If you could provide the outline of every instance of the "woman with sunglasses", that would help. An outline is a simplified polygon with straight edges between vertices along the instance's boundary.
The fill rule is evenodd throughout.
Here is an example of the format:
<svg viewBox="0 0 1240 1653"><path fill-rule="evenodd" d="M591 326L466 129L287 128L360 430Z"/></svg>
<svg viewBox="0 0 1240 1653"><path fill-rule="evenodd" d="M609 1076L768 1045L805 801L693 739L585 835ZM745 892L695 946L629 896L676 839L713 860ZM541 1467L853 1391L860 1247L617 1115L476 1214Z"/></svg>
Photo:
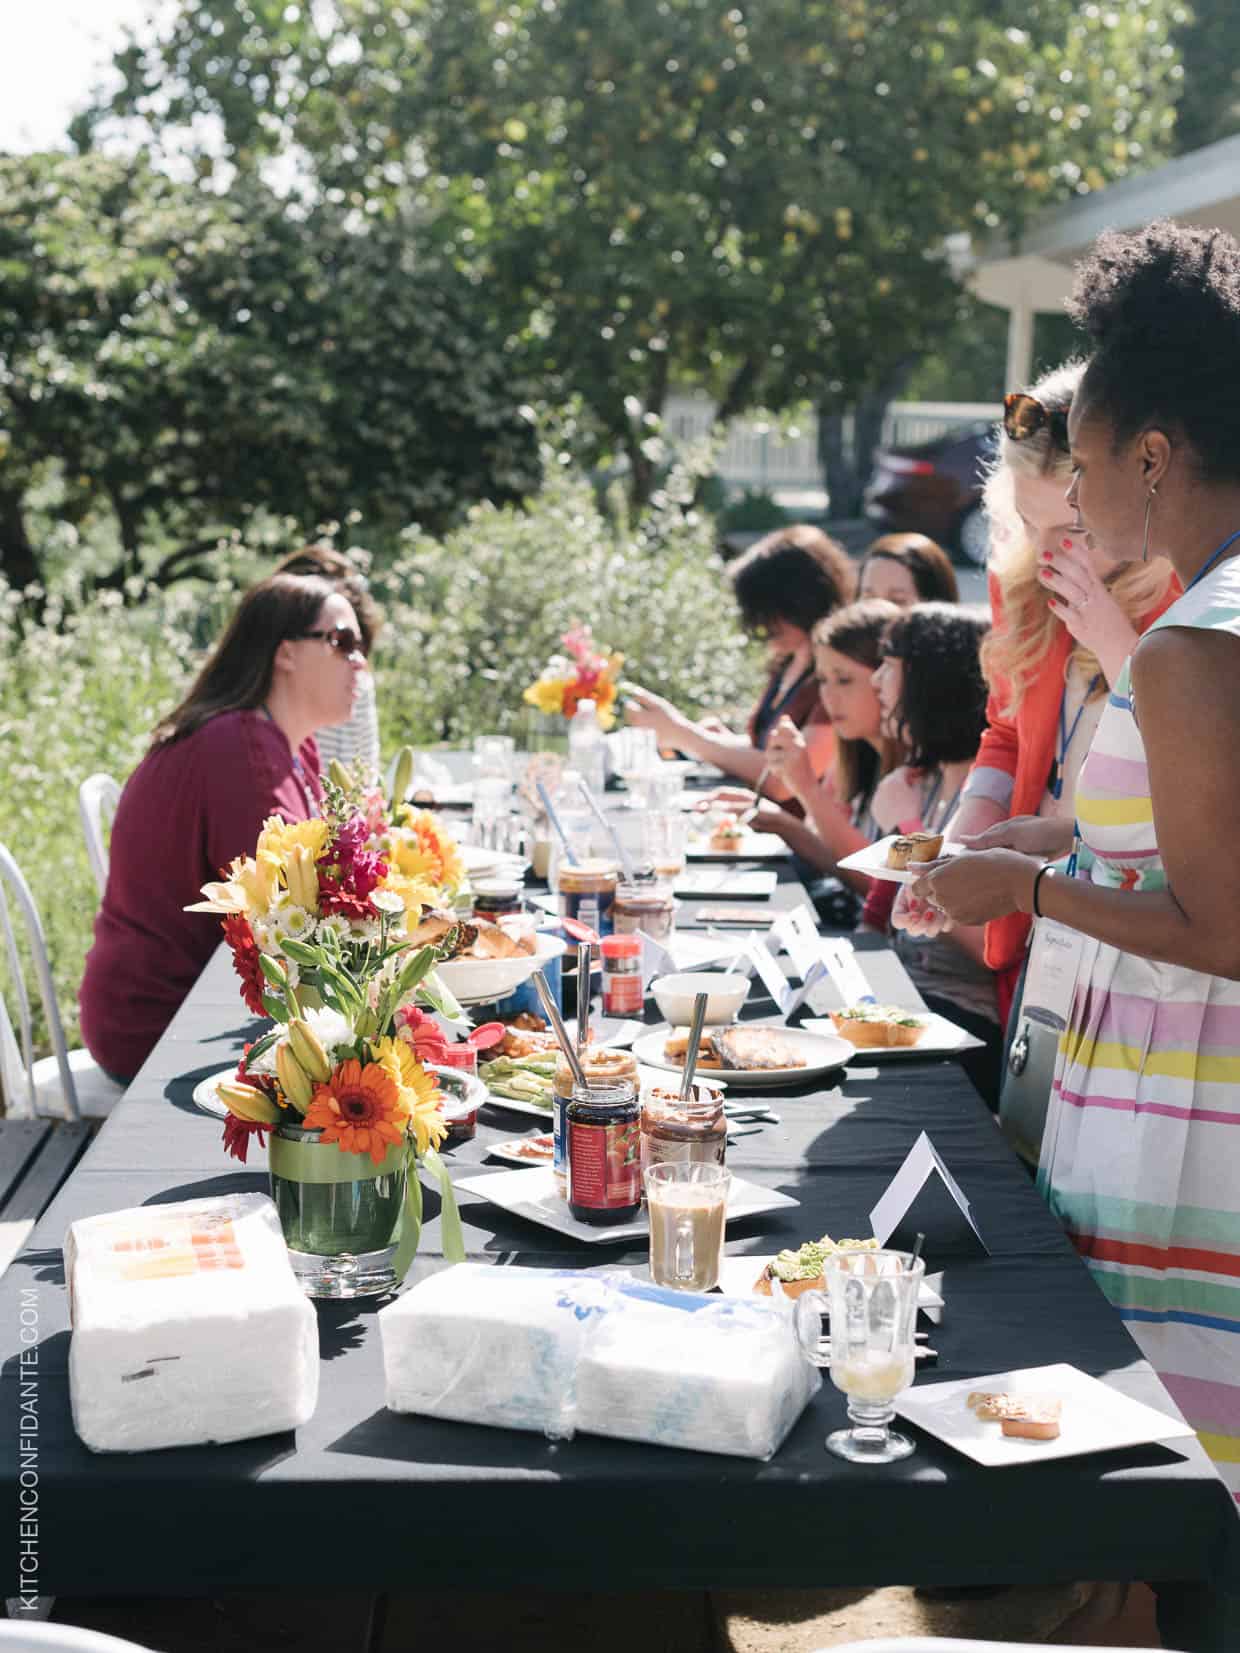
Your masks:
<svg viewBox="0 0 1240 1653"><path fill-rule="evenodd" d="M1044 376L1031 390L1007 396L996 461L984 489L993 547L989 581L993 628L981 654L990 690L985 734L947 838L964 840L1012 816L1034 815L1071 821L1077 775L1112 686L1141 633L1174 598L1171 568L1161 557L1148 564L1132 561L1132 548L1087 545L1065 493L1072 476L1066 422L1085 364L1074 361ZM1000 1017L1007 1023L1031 928L1028 916L1013 913L986 926L986 963L996 972ZM926 939L940 933L946 920L905 886L895 901L893 927Z"/></svg>
<svg viewBox="0 0 1240 1653"><path fill-rule="evenodd" d="M367 777L377 780L380 770L380 738L374 677L369 665L384 618L371 593L367 578L347 556L330 547L311 545L287 555L273 572L321 576L348 600L356 618L367 669L358 674L358 689L351 718L344 724L317 729L314 735L324 773L335 760L349 767L360 764Z"/></svg>
<svg viewBox="0 0 1240 1653"><path fill-rule="evenodd" d="M1169 557L1184 593L1140 642L1112 689L1079 780L1075 805L1083 851L1069 873L1051 861L1073 845L1071 820L1014 820L974 840L982 852L932 867L915 889L964 924L1016 914L1046 916L1077 941L1038 1183L1135 1339L1201 1438L1235 1497L1240 1498L1240 1118L1240 863L1234 851L1240 804L1240 336L1240 244L1224 233L1160 222L1132 235L1106 234L1078 269L1071 312L1095 344L1068 420L1073 472L1068 502L1102 551Z"/></svg>
<svg viewBox="0 0 1240 1653"><path fill-rule="evenodd" d="M149 749L124 787L113 823L108 880L80 993L81 1025L86 1048L112 1077L126 1083L136 1074L219 942L218 920L183 910L235 857L252 853L264 820L273 814L293 823L317 814L322 797L314 730L349 720L364 660L356 616L347 599L322 578L275 574L249 591L181 704L156 725Z"/></svg>

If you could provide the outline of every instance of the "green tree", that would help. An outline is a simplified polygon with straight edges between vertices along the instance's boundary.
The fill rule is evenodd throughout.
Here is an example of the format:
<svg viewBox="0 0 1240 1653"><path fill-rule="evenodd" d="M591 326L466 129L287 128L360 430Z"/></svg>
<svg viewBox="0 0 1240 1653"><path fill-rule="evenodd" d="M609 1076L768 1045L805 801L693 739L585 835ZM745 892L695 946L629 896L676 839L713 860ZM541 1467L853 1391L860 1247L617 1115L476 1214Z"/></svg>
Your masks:
<svg viewBox="0 0 1240 1653"><path fill-rule="evenodd" d="M412 210L423 242L449 259L489 314L502 316L513 353L545 386L579 392L594 415L603 448L626 453L639 501L654 482L658 453L646 415L659 416L673 374L710 385L723 418L758 403L779 410L810 398L829 414L889 387L958 314L960 287L940 249L953 232L1018 227L1048 201L1101 185L1162 153L1171 138L1176 62L1169 35L1178 0L1136 0L1121 8L1079 7L1071 0L960 0L938 7L911 0L499 0L336 0L334 5L185 0L160 44L124 54L126 86L116 110L179 126L204 113L219 117L228 163L245 173L275 156L296 156L306 197L341 201L373 221L388 211Z"/></svg>
<svg viewBox="0 0 1240 1653"><path fill-rule="evenodd" d="M1177 113L1176 148L1179 153L1186 153L1240 131L1240 14L1232 0L1192 0L1190 13L1175 31L1175 42L1182 60L1183 90Z"/></svg>
<svg viewBox="0 0 1240 1653"><path fill-rule="evenodd" d="M458 278L413 265L407 228L394 218L362 234L329 202L300 217L252 178L239 179L227 194L176 182L150 167L94 154L0 158L0 573L20 587L42 575L28 529L26 504L31 488L53 463L63 478L62 516L71 523L106 505L116 523L122 554L102 582L119 585L145 566L160 581L188 572L227 534L265 512L287 520L292 537L348 515L371 531L394 535L411 520L442 529L463 499L520 496L537 476L536 442L502 353L452 297Z"/></svg>

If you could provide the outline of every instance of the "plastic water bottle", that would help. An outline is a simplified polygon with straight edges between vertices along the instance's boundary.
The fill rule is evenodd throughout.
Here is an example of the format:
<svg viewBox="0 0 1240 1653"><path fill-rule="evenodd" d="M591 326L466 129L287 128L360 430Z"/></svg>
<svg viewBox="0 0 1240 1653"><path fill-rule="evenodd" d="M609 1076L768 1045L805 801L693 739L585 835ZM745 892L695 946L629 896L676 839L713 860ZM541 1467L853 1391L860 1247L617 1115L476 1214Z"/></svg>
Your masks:
<svg viewBox="0 0 1240 1653"><path fill-rule="evenodd" d="M597 721L595 701L583 698L578 704L569 729L569 753L571 766L580 774L591 791L600 802L604 791L606 774L604 735Z"/></svg>

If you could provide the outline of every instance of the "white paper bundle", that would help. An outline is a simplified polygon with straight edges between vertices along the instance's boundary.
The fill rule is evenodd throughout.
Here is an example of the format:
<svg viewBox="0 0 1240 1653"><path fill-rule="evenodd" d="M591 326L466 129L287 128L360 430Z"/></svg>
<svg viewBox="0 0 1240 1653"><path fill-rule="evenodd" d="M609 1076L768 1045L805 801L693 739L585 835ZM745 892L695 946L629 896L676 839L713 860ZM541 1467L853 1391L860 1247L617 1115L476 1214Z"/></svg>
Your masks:
<svg viewBox="0 0 1240 1653"><path fill-rule="evenodd" d="M668 1291L632 1282L620 1287L621 1309L599 1319L583 1352L577 1375L577 1427L582 1431L624 1439L766 1460L775 1453L822 1382L818 1373L802 1356L791 1320L774 1303Z"/></svg>
<svg viewBox="0 0 1240 1653"><path fill-rule="evenodd" d="M542 1431L552 1438L569 1438L576 1429L633 1440L764 1459L775 1452L822 1381L800 1354L790 1319L772 1304L665 1291L622 1274L461 1265L425 1280L379 1314L383 1342L387 1405L391 1409L502 1427Z"/></svg>
<svg viewBox="0 0 1240 1653"><path fill-rule="evenodd" d="M378 1313L383 1349L387 1405L391 1410L541 1432L552 1438L567 1438L573 1433L574 1375L588 1321L610 1298L606 1286L582 1273L463 1263L427 1278Z"/></svg>
<svg viewBox="0 0 1240 1653"><path fill-rule="evenodd" d="M73 1223L64 1245L73 1332L69 1360L71 1402L75 1428L86 1446L95 1451L134 1451L246 1439L296 1427L312 1417L318 1394L319 1360L317 1317L293 1275L274 1205L265 1195L241 1194L115 1212Z"/></svg>

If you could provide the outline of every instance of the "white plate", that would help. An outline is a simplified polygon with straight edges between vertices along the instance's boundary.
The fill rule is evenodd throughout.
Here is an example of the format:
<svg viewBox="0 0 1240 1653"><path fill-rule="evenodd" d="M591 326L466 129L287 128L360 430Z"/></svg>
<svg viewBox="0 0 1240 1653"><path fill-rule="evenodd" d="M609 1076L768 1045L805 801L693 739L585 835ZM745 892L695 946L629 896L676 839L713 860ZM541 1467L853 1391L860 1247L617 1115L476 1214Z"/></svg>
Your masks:
<svg viewBox="0 0 1240 1653"><path fill-rule="evenodd" d="M724 1256L718 1288L725 1295L747 1296L754 1295L754 1286L768 1263L773 1262L775 1253L762 1255ZM942 1308L944 1301L941 1295L923 1281L919 1287L918 1308Z"/></svg>
<svg viewBox="0 0 1240 1653"><path fill-rule="evenodd" d="M545 1122L550 1122L552 1115L552 1109L550 1103L544 1108L530 1101L510 1099L488 1092L484 1106L489 1106L507 1111L525 1114L541 1119Z"/></svg>
<svg viewBox="0 0 1240 1653"><path fill-rule="evenodd" d="M912 883L924 873L924 865L911 867L903 870L890 868L886 863L887 853L897 835L891 834L840 860L837 867L856 871L872 878L904 884ZM943 844L939 857L967 853L963 846L955 843Z"/></svg>
<svg viewBox="0 0 1240 1653"><path fill-rule="evenodd" d="M688 870L675 881L674 892L677 897L697 898L726 897L730 899L769 899L773 894L778 882L777 874L771 870L737 871L729 867L715 867L699 866Z"/></svg>
<svg viewBox="0 0 1240 1653"><path fill-rule="evenodd" d="M910 1058L958 1053L982 1047L983 1042L950 1020L929 1011L909 1010L926 1023L921 1037L914 1046L878 1047L853 1047L855 1054L863 1061L874 1059ZM808 1018L800 1024L805 1030L825 1034L835 1034L834 1025L829 1017L821 1018Z"/></svg>
<svg viewBox="0 0 1240 1653"><path fill-rule="evenodd" d="M504 1209L546 1227L590 1243L608 1243L621 1240L648 1237L648 1221L644 1214L633 1221L612 1226L595 1226L577 1221L555 1190L552 1167L545 1166L453 1180L456 1193L464 1191L496 1203ZM800 1204L795 1198L733 1176L729 1193L728 1222Z"/></svg>
<svg viewBox="0 0 1240 1653"><path fill-rule="evenodd" d="M197 1107L205 1113L221 1119L228 1118L228 1110L219 1098L216 1087L220 1081L232 1078L236 1071L235 1063L199 1081L192 1093L192 1100Z"/></svg>
<svg viewBox="0 0 1240 1653"><path fill-rule="evenodd" d="M730 850L722 850L711 847L709 835L690 840L687 849L688 860L695 862L715 862L724 863L742 860L764 859L773 860L788 856L791 852L785 841L776 834L746 831L738 847Z"/></svg>
<svg viewBox="0 0 1240 1653"><path fill-rule="evenodd" d="M503 875L522 876L528 863L522 857L473 845L457 846L468 878L487 878Z"/></svg>
<svg viewBox="0 0 1240 1653"><path fill-rule="evenodd" d="M986 1467L1000 1467L1194 1437L1194 1430L1181 1419L1152 1409L1066 1363L1006 1372L973 1379L913 1387L893 1403L897 1413ZM1063 1403L1060 1437L1047 1441L1004 1437L998 1423L981 1420L967 1405L968 1394L975 1391L1058 1395Z"/></svg>
<svg viewBox="0 0 1240 1653"><path fill-rule="evenodd" d="M553 1151L553 1134L547 1133L539 1136L514 1139L490 1146L486 1149L487 1155L527 1168L550 1164ZM519 1151L522 1144L531 1142L544 1143L548 1146L546 1154L535 1160Z"/></svg>
<svg viewBox="0 0 1240 1653"><path fill-rule="evenodd" d="M438 976L462 1005L486 1003L506 997L548 961L563 954L567 945L563 938L542 931L535 934L536 954L499 959L456 958L436 966Z"/></svg>
<svg viewBox="0 0 1240 1653"><path fill-rule="evenodd" d="M733 1070L703 1069L701 1075L702 1079L721 1086L733 1084L749 1088L760 1088L799 1083L821 1076L841 1066L857 1054L856 1048L839 1036L780 1027L777 1031L780 1038L787 1041L806 1061L805 1067L761 1070ZM679 1074L683 1072L683 1064L665 1058L663 1050L670 1028L665 1024L634 1042L633 1052L639 1063Z"/></svg>

